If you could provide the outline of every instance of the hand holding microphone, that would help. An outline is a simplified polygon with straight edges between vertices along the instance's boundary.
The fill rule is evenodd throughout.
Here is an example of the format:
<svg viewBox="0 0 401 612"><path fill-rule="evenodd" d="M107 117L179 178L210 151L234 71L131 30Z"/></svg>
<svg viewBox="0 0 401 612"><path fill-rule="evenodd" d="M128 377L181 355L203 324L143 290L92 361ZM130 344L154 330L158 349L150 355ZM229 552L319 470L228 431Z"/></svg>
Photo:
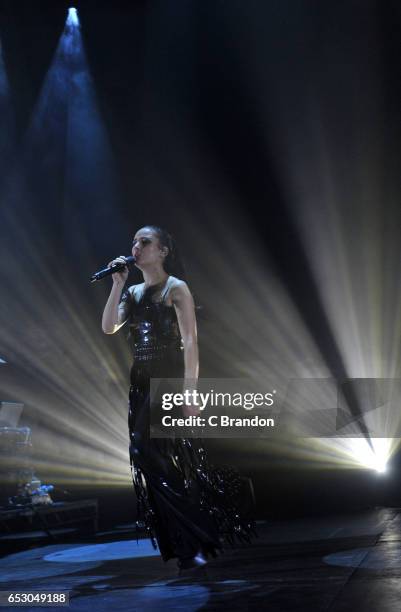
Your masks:
<svg viewBox="0 0 401 612"><path fill-rule="evenodd" d="M109 262L108 267L116 270L112 275L113 283L119 285L124 285L127 279L129 272L129 270L126 264L126 259L124 256L120 256Z"/></svg>
<svg viewBox="0 0 401 612"><path fill-rule="evenodd" d="M135 258L132 256L119 256L110 262L106 268L97 272L93 274L91 278L91 282L96 282L107 276L112 275L113 281L116 284L120 285L124 285L127 279L129 272L129 266L135 262Z"/></svg>

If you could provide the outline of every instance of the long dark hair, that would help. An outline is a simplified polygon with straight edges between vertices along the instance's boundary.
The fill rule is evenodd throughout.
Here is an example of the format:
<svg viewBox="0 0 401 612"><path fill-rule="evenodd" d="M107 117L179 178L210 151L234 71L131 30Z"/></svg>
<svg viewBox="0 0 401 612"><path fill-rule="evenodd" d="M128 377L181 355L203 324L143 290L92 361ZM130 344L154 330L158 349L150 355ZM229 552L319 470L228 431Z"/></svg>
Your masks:
<svg viewBox="0 0 401 612"><path fill-rule="evenodd" d="M175 241L168 231L158 226L152 225L146 225L145 228L152 230L158 239L161 247L167 247L168 253L164 260L163 265L164 270L169 274L175 276L180 279L186 281L186 276L185 269Z"/></svg>

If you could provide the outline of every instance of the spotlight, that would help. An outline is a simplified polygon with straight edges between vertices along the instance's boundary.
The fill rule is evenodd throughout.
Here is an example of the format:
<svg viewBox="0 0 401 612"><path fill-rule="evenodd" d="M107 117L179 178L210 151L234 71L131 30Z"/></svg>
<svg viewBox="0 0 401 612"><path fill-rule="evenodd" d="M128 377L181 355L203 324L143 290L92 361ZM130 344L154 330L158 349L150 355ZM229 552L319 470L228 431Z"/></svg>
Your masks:
<svg viewBox="0 0 401 612"><path fill-rule="evenodd" d="M67 25L70 26L77 26L79 25L79 21L77 11L77 9L73 7L68 8Z"/></svg>
<svg viewBox="0 0 401 612"><path fill-rule="evenodd" d="M353 452L354 458L358 464L364 467L375 471L381 474L386 472L387 466L387 462L391 454L390 449L391 443L391 439L384 439L372 438L371 440L372 446L369 445L365 439L353 440Z"/></svg>
<svg viewBox="0 0 401 612"><path fill-rule="evenodd" d="M386 472L387 470L387 464L384 462L383 462L378 459L377 463L375 467L376 472L382 474Z"/></svg>

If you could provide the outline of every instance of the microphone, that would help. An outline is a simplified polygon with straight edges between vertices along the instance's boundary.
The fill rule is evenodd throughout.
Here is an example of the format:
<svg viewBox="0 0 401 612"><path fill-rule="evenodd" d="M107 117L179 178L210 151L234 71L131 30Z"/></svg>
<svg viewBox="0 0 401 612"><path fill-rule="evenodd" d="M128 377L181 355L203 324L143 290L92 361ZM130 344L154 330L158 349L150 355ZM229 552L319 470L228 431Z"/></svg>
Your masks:
<svg viewBox="0 0 401 612"><path fill-rule="evenodd" d="M116 272L122 271L126 267L128 267L136 261L136 258L132 256L125 257L126 263L117 263L111 266L94 273L91 277L90 280L92 283L100 280Z"/></svg>

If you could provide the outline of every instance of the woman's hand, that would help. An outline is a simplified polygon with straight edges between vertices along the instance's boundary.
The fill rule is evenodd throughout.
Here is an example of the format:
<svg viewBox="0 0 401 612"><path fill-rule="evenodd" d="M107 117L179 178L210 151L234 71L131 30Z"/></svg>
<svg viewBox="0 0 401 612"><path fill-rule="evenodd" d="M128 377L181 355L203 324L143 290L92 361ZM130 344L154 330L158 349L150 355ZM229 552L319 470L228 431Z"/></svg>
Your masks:
<svg viewBox="0 0 401 612"><path fill-rule="evenodd" d="M120 305L121 297L129 272L126 266L125 268L118 272L112 273L113 283L110 294L104 309L102 319L102 328L104 333L109 334L113 334L118 331L127 320L129 307L126 308L128 302L126 300ZM126 260L124 256L121 256L111 261L108 265L110 267L115 263L125 264ZM129 298L129 290L127 293L127 298Z"/></svg>
<svg viewBox="0 0 401 612"><path fill-rule="evenodd" d="M121 286L119 285L124 285L127 279L129 272L127 265L122 271L116 272L112 274L113 282L115 284ZM122 263L126 263L126 259L124 256L120 256L108 263L108 267L110 267L115 264Z"/></svg>

